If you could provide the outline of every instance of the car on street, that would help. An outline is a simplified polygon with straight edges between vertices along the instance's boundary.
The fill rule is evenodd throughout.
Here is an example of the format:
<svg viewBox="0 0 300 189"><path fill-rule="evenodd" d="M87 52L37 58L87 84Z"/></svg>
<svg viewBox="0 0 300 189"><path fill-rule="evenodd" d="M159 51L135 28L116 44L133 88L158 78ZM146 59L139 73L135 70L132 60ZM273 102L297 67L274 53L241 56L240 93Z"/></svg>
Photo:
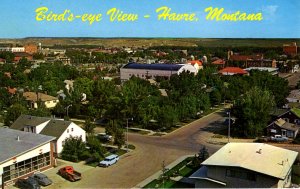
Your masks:
<svg viewBox="0 0 300 189"><path fill-rule="evenodd" d="M36 173L30 177L32 177L32 178L36 180L39 184L39 185L46 186L50 185L52 184L52 180L51 180L45 175L41 173Z"/></svg>
<svg viewBox="0 0 300 189"><path fill-rule="evenodd" d="M82 176L81 173L77 172L79 171L73 170L75 169L71 166L67 166L60 168L58 172L58 174L62 176L64 178L72 182L78 181L81 180Z"/></svg>
<svg viewBox="0 0 300 189"><path fill-rule="evenodd" d="M103 167L107 167L112 165L116 163L117 163L118 159L119 161L119 156L114 154L112 155L111 155L107 157L99 163L99 166Z"/></svg>
<svg viewBox="0 0 300 189"><path fill-rule="evenodd" d="M276 136L271 136L271 141L278 142L283 142L288 141L288 138L280 135L274 135Z"/></svg>
<svg viewBox="0 0 300 189"><path fill-rule="evenodd" d="M19 188L24 189L41 189L41 188L37 181L31 177L30 177L26 179L18 179L18 180L15 185Z"/></svg>

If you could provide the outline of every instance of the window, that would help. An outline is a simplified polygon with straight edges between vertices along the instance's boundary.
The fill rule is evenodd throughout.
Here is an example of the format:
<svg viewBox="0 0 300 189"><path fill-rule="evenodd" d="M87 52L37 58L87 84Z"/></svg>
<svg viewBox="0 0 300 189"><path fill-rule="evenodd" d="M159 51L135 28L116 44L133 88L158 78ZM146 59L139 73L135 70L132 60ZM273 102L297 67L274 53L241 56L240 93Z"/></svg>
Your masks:
<svg viewBox="0 0 300 189"><path fill-rule="evenodd" d="M253 172L241 170L227 169L226 172L226 176L229 177L237 178L246 180L255 181L256 181L256 174Z"/></svg>
<svg viewBox="0 0 300 189"><path fill-rule="evenodd" d="M71 128L71 132L75 131L73 130L75 129Z"/></svg>
<svg viewBox="0 0 300 189"><path fill-rule="evenodd" d="M67 129L67 133L69 133L69 129Z"/></svg>

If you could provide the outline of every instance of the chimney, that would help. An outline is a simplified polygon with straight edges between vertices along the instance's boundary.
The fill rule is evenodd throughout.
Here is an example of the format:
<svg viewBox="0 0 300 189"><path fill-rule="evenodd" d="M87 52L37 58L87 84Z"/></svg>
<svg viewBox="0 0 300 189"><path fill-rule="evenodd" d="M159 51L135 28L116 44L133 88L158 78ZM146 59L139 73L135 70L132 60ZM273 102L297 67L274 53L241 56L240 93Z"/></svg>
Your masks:
<svg viewBox="0 0 300 189"><path fill-rule="evenodd" d="M258 149L260 150L256 151L256 153L261 154L262 149Z"/></svg>
<svg viewBox="0 0 300 189"><path fill-rule="evenodd" d="M18 135L17 137L17 141L20 141L20 137Z"/></svg>

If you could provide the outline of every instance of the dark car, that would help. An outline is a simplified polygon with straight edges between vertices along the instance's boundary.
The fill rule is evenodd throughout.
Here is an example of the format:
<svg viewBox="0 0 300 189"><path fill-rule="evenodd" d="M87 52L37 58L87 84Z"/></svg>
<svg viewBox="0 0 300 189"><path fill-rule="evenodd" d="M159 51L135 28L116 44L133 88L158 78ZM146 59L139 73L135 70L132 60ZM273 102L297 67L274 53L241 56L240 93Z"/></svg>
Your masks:
<svg viewBox="0 0 300 189"><path fill-rule="evenodd" d="M31 177L36 180L39 184L43 186L47 186L52 184L52 181L45 175L41 173L37 173L31 176Z"/></svg>
<svg viewBox="0 0 300 189"><path fill-rule="evenodd" d="M27 179L20 179L16 182L16 186L22 189L41 189L41 188L37 181L34 179L30 177Z"/></svg>

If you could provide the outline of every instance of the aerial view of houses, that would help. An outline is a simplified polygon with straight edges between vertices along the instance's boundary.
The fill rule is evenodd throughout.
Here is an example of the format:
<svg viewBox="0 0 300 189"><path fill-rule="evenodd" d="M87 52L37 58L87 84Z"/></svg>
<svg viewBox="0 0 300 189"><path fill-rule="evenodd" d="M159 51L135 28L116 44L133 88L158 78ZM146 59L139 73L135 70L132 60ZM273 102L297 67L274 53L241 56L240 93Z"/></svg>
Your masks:
<svg viewBox="0 0 300 189"><path fill-rule="evenodd" d="M299 0L279 0L257 1L250 0L186 1L179 0L135 1L38 0L34 1L2 0L0 6L0 189L7 189L46 189L121 188L300 188L300 60L299 47L300 41Z"/></svg>

